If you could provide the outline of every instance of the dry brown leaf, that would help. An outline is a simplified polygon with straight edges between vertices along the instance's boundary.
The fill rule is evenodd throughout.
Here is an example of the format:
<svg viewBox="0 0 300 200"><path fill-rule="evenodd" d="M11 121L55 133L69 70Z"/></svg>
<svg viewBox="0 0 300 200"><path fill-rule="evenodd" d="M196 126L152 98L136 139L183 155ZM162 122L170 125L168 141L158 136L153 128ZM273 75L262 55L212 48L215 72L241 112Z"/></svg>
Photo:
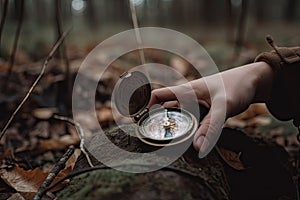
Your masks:
<svg viewBox="0 0 300 200"><path fill-rule="evenodd" d="M251 127L254 126L254 127L257 126L266 126L270 124L271 124L271 118L269 117L258 116L256 117L255 117L251 119L250 118L247 122L247 126Z"/></svg>
<svg viewBox="0 0 300 200"><path fill-rule="evenodd" d="M34 109L32 112L32 115L37 118L39 119L46 120L52 117L54 113L58 112L57 111L57 108L36 108L38 109Z"/></svg>
<svg viewBox="0 0 300 200"><path fill-rule="evenodd" d="M100 122L104 122L113 121L114 117L113 119L113 116L111 108L112 107L104 106L102 107L98 110L97 109L97 113L98 121Z"/></svg>
<svg viewBox="0 0 300 200"><path fill-rule="evenodd" d="M247 110L234 117L235 118L241 120L247 120L252 118L256 116L255 112L251 109L251 105Z"/></svg>
<svg viewBox="0 0 300 200"><path fill-rule="evenodd" d="M68 174L73 171L74 167L79 156L81 152L81 150L79 149L75 149L74 153L72 155L68 160L66 163L66 165L65 169L64 169L59 173L60 177L62 177Z"/></svg>
<svg viewBox="0 0 300 200"><path fill-rule="evenodd" d="M226 122L226 124L224 124L228 127L235 128L243 128L247 125L246 122L246 121L238 119L239 118L229 118Z"/></svg>
<svg viewBox="0 0 300 200"><path fill-rule="evenodd" d="M73 154L68 160L66 163L66 168L71 167L72 171L74 167L78 157L80 156L81 152L81 150L79 149L75 149L74 153Z"/></svg>
<svg viewBox="0 0 300 200"><path fill-rule="evenodd" d="M258 103L250 105L248 109L240 114L234 117L235 118L242 120L248 120L258 115L264 115L269 114L269 112L265 104L261 103Z"/></svg>
<svg viewBox="0 0 300 200"><path fill-rule="evenodd" d="M10 147L6 149L5 149L4 153L2 150L0 153L0 159L1 161L6 158L10 158L13 157L14 151L15 150L11 147Z"/></svg>
<svg viewBox="0 0 300 200"><path fill-rule="evenodd" d="M269 114L269 112L265 104L263 103L255 103L257 104L253 104L252 103L251 108L256 115L264 115Z"/></svg>
<svg viewBox="0 0 300 200"><path fill-rule="evenodd" d="M37 168L33 170L29 170L27 171L17 166L16 165L13 169L9 170L5 169L1 169L0 172L0 176L4 181L18 192L33 193L37 192L38 189L46 177L48 175Z"/></svg>
<svg viewBox="0 0 300 200"><path fill-rule="evenodd" d="M41 121L37 123L33 130L29 132L30 137L35 137L37 136L43 138L48 138L50 134L50 133L49 129L50 125L48 121Z"/></svg>
<svg viewBox="0 0 300 200"><path fill-rule="evenodd" d="M241 160L240 159L240 154L238 154L234 152L223 148L218 146L217 149L218 152L221 157L228 165L237 170L242 170L246 169Z"/></svg>
<svg viewBox="0 0 300 200"><path fill-rule="evenodd" d="M50 133L51 137L55 136L58 137L62 135L65 135L66 131L66 122L62 121L56 121L56 122L51 124Z"/></svg>
<svg viewBox="0 0 300 200"><path fill-rule="evenodd" d="M25 200L25 198L19 193L14 193L14 194L10 196L7 200Z"/></svg>
<svg viewBox="0 0 300 200"><path fill-rule="evenodd" d="M48 173L43 172L41 169L37 168L33 170L25 170L17 166L16 166L12 169L0 169L0 176L2 179L4 181L18 192L19 192L27 199L28 199L32 198L48 175ZM72 172L75 165L76 161L80 154L80 149L75 149L75 151L73 154L66 163L66 167L60 172L54 180L54 182L71 172ZM62 188L66 183L66 182L60 184L51 191L56 191Z"/></svg>
<svg viewBox="0 0 300 200"><path fill-rule="evenodd" d="M285 146L285 140L284 136L279 136L275 138L275 142L280 145L283 146Z"/></svg>
<svg viewBox="0 0 300 200"><path fill-rule="evenodd" d="M23 196L23 194L30 197L34 195L36 193L48 174L42 171L38 168L37 168L33 170L25 170L17 166L16 166L12 169L0 169L0 176L2 179L4 181L18 192L20 192ZM66 183L64 183L53 189L53 191L55 191L62 188ZM58 176L53 180L57 180L63 176L59 173Z"/></svg>
<svg viewBox="0 0 300 200"><path fill-rule="evenodd" d="M77 136L79 135L65 135L58 138L52 138L44 140L41 139L37 148L40 150L50 150L59 149L63 149L71 145L75 145L79 144L80 140L81 139Z"/></svg>

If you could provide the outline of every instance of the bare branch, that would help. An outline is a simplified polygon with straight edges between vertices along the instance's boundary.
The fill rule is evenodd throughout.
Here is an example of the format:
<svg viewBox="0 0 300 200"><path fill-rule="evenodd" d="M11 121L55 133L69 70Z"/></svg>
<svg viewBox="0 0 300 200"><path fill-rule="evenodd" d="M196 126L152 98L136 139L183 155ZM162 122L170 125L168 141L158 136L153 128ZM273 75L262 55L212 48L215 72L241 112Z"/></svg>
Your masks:
<svg viewBox="0 0 300 200"><path fill-rule="evenodd" d="M12 114L8 121L2 130L0 134L0 140L1 140L7 129L17 113L21 108L29 97L32 92L44 74L45 72L45 70L49 62L52 58L54 54L62 43L67 35L70 31L70 28L68 31L64 32L64 33L55 44L52 48L45 61L44 62L43 66L39 75L30 88L21 102Z"/></svg>
<svg viewBox="0 0 300 200"><path fill-rule="evenodd" d="M80 138L80 148L83 153L85 156L87 160L89 165L91 166L89 167L94 167L94 165L92 163L88 154L85 150L84 145L84 132L80 124L72 119L67 117L62 116L54 115L54 118L57 119L69 122L71 124L74 126L75 126L77 132Z"/></svg>
<svg viewBox="0 0 300 200"><path fill-rule="evenodd" d="M9 60L7 75L6 74L7 81L10 77L13 69L13 67L15 60L15 55L17 50L18 44L19 39L23 22L24 14L24 0L21 0L20 7L20 12L18 18L18 23L16 32L15 36L12 51Z"/></svg>
<svg viewBox="0 0 300 200"><path fill-rule="evenodd" d="M0 50L1 48L1 44L2 34L6 18L7 11L8 5L8 0L4 0L2 13L0 25Z"/></svg>
<svg viewBox="0 0 300 200"><path fill-rule="evenodd" d="M135 7L132 1L133 0L129 0L130 7L132 19L133 24L135 31L136 40L137 40L139 46L141 46L142 42L140 32L138 28L139 28L138 23ZM139 54L141 61L141 62L144 66L145 62L146 64L144 52L142 48L139 49Z"/></svg>
<svg viewBox="0 0 300 200"><path fill-rule="evenodd" d="M54 179L59 173L61 170L65 168L66 163L74 152L74 148L75 149L73 145L71 145L66 152L56 164L52 169L40 187L37 192L33 199L34 200L40 200L42 196L43 191L51 184Z"/></svg>

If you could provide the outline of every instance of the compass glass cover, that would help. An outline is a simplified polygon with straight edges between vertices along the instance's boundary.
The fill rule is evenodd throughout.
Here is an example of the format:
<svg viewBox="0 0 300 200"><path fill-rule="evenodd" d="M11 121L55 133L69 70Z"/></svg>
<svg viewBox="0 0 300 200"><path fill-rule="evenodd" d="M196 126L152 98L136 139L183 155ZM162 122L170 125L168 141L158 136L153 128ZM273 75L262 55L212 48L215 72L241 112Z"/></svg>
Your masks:
<svg viewBox="0 0 300 200"><path fill-rule="evenodd" d="M177 138L184 135L190 131L192 127L192 120L190 116L188 114L174 110L172 110L164 109L153 113L143 120L139 128L140 132L144 137L156 140L169 140Z"/></svg>

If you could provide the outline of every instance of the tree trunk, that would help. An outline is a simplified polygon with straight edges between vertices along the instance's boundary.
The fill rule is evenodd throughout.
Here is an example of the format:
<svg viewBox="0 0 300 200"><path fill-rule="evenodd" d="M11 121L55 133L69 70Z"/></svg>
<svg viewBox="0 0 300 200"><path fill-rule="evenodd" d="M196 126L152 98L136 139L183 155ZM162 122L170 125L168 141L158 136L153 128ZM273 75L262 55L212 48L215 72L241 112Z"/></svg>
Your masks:
<svg viewBox="0 0 300 200"><path fill-rule="evenodd" d="M288 22L294 22L296 18L297 4L298 3L297 0L288 0L287 3L287 4L284 11L285 16L285 20Z"/></svg>

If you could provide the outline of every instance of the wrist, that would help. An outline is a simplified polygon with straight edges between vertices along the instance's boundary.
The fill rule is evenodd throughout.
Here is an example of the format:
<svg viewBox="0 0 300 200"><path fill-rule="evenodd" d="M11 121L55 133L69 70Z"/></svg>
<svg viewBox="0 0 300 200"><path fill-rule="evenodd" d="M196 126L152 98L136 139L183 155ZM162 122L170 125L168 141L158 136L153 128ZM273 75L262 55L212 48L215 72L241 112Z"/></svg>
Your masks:
<svg viewBox="0 0 300 200"><path fill-rule="evenodd" d="M260 62L253 63L253 73L255 77L254 81L254 85L256 89L255 94L253 101L253 103L264 102L268 101L270 98L272 89L273 81L275 76L275 72L269 64L265 62L262 61Z"/></svg>

